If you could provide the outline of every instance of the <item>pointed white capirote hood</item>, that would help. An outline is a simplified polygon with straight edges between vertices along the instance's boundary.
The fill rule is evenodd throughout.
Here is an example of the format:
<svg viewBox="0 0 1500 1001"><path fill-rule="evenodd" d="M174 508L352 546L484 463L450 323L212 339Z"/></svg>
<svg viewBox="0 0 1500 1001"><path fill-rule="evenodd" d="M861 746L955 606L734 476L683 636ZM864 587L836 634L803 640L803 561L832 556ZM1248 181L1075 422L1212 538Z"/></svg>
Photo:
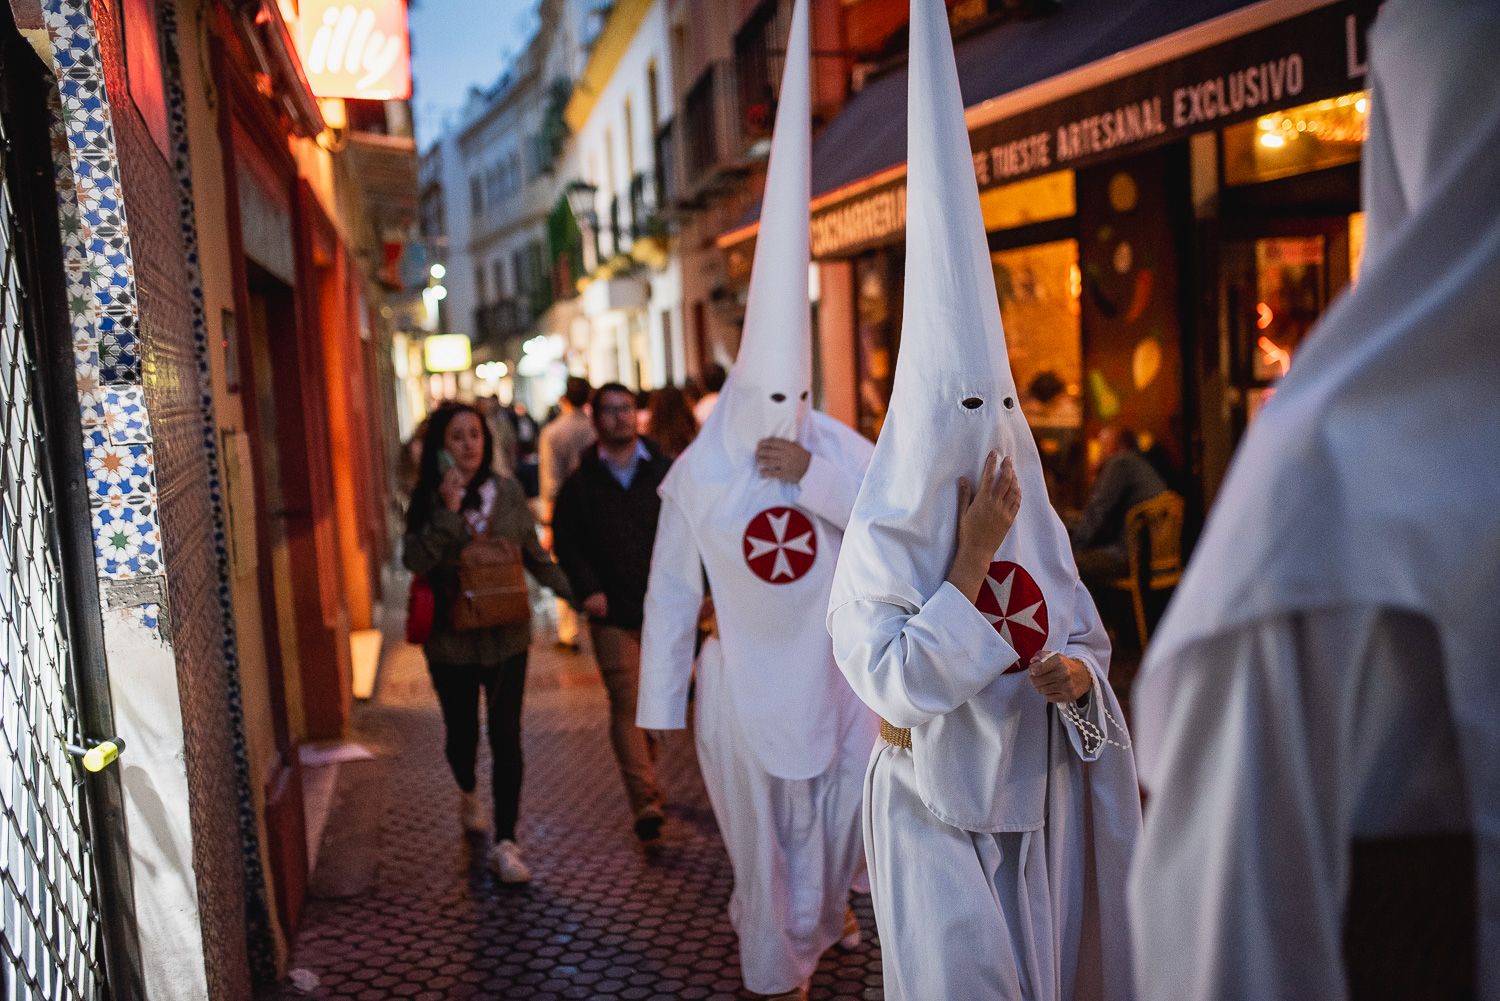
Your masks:
<svg viewBox="0 0 1500 1001"><path fill-rule="evenodd" d="M869 455L869 444L833 419L810 411L811 356L808 303L810 102L808 0L795 0L740 356L707 423L662 481L661 494L691 525L694 546L712 590L729 688L744 732L756 734L755 753L767 772L782 778L804 779L824 772L838 747L839 729L827 724L848 689L832 660L831 642L821 622L841 538L840 525L821 517L805 490L818 497L817 482L858 482ZM754 456L759 441L772 436L796 440L813 454L812 464L799 485L760 475ZM660 656L652 616L648 611L643 634L643 659Z"/></svg>
<svg viewBox="0 0 1500 1001"><path fill-rule="evenodd" d="M1366 240L1359 281L1327 310L1243 439L1185 575L1147 652L1135 690L1142 774L1148 786L1157 781L1162 738L1182 707L1180 678L1190 646L1271 617L1353 606L1396 608L1425 615L1437 628L1443 643L1432 655L1442 664L1464 754L1476 832L1485 832L1483 885L1489 997L1500 989L1500 695L1495 652L1500 648L1500 521L1493 512L1500 489L1500 151L1500 72L1492 41L1500 35L1500 9L1490 0L1458 0L1435 7L1415 0L1387 0L1370 32L1370 119L1362 161Z"/></svg>
<svg viewBox="0 0 1500 1001"><path fill-rule="evenodd" d="M795 0L788 39L743 330L738 355L716 407L699 434L722 441L731 461L743 463L765 437L797 439L809 413L812 374L808 291L810 174L810 51L808 0Z"/></svg>
<svg viewBox="0 0 1500 1001"><path fill-rule="evenodd" d="M1021 512L995 559L1015 564L1023 573L1008 581L1004 567L989 594L981 593L982 611L1025 612L1016 602L1040 590L1044 604L1033 613L1036 630L1025 615L1003 632L1023 662L1039 648L1061 649L1069 630L1076 574L1064 529L1049 505L1039 457L1021 408L1007 354L947 18L943 0L911 0L909 77L906 284L901 342L889 412L847 533L833 590L833 606L858 598L893 601L916 609L942 585L953 554L957 520L957 479L977 480L990 448L1013 458L1023 493Z"/></svg>

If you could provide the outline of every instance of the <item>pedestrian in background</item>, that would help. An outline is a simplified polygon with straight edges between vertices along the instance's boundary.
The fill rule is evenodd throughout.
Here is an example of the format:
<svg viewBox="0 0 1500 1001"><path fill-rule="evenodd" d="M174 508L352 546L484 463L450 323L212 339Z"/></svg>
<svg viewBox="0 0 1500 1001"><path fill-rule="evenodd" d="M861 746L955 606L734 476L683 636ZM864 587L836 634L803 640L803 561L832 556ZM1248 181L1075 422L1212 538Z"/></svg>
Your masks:
<svg viewBox="0 0 1500 1001"><path fill-rule="evenodd" d="M597 435L585 409L592 389L586 379L571 375L566 382L564 396L558 402L559 414L542 428L539 438L540 474L539 504L547 542L549 548L554 505L561 485L577 468L582 455L595 441ZM557 632L559 645L574 652L578 649L579 624L576 615L567 602L557 599Z"/></svg>
<svg viewBox="0 0 1500 1001"><path fill-rule="evenodd" d="M506 409L517 435L517 451L516 472L528 498L537 498L540 492L539 479L539 459L538 454L540 430L535 419L531 416L524 402L515 400Z"/></svg>
<svg viewBox="0 0 1500 1001"><path fill-rule="evenodd" d="M712 412L727 378L727 372L721 364L712 363L705 368L703 375L704 392L694 405L694 414L699 426L703 426Z"/></svg>
<svg viewBox="0 0 1500 1001"><path fill-rule="evenodd" d="M517 452L518 443L515 428L508 413L495 396L481 396L476 402L476 408L486 420L494 445L494 471L498 476L511 477L516 476Z"/></svg>
<svg viewBox="0 0 1500 1001"><path fill-rule="evenodd" d="M558 495L553 524L555 551L589 620L594 652L609 695L611 740L629 798L636 836L645 843L657 839L663 820L663 798L654 778L655 747L646 733L636 726L644 599L661 502L657 491L671 463L636 433L634 397L625 386L610 382L595 392L592 412L599 445L586 451L576 472L566 481Z"/></svg>
<svg viewBox="0 0 1500 1001"><path fill-rule="evenodd" d="M494 843L486 860L504 883L525 883L531 878L515 837L522 777L521 712L531 631L529 619L481 628L460 628L455 622L461 555L480 537L507 541L517 547L526 570L564 599L572 598L567 579L539 544L532 515L518 481L496 476L492 469L494 445L487 423L474 407L447 402L430 415L422 448L418 481L411 500L403 546L405 568L428 579L437 602L433 622L424 650L445 725L445 754L459 789L463 830L479 834L488 827L476 783L480 699L483 695L492 760Z"/></svg>
<svg viewBox="0 0 1500 1001"><path fill-rule="evenodd" d="M1129 572L1126 515L1135 505L1154 498L1167 490L1166 482L1141 452L1136 434L1130 429L1108 424L1098 432L1099 466L1080 517L1067 525L1080 577L1092 591L1101 589L1110 581L1123 577Z"/></svg>
<svg viewBox="0 0 1500 1001"><path fill-rule="evenodd" d="M698 425L686 395L678 387L669 385L655 391L651 398L649 415L645 434L661 453L669 459L674 460L685 451L697 435Z"/></svg>

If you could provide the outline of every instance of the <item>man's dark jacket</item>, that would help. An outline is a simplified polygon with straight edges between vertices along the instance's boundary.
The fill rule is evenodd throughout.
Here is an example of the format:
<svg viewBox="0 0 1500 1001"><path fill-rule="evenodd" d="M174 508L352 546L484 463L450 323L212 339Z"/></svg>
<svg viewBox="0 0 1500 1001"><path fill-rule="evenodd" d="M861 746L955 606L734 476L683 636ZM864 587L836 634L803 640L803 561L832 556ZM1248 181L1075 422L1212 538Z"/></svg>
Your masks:
<svg viewBox="0 0 1500 1001"><path fill-rule="evenodd" d="M573 588L579 607L590 594L602 592L606 596L609 615L595 622L628 629L640 629L654 539L661 504L657 491L671 464L648 442L644 443L651 458L639 460L629 489L625 490L600 458L597 446L586 449L579 467L559 489L553 514L554 552Z"/></svg>

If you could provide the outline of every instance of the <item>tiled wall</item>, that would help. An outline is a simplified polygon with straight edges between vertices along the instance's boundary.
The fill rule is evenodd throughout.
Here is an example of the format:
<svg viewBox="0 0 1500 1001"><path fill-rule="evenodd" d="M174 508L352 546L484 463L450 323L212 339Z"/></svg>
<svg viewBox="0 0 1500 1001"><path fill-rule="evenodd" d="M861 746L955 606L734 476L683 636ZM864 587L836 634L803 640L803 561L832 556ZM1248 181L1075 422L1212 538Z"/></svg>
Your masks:
<svg viewBox="0 0 1500 1001"><path fill-rule="evenodd" d="M173 147L170 161L152 141L129 96L115 0L44 0L59 88L53 137L71 321L98 566L106 610L106 652L122 728L135 722L151 733L133 767L155 769L160 794L186 780L184 804L132 816L132 853L142 838L178 839L191 850L193 872L176 874L191 887L204 989L214 999L248 997L250 977L245 924L260 921L255 971L264 977L270 958L263 885L244 747L237 663L225 571L227 559L206 365L207 346L191 204L182 95L167 61ZM124 677L139 677L171 705L151 706L118 691ZM152 665L115 663L119 649L141 650L141 633L156 640ZM156 0L164 37L171 38L174 11L170 0ZM162 993L190 997L198 988L190 976L175 981ZM153 708L178 725L157 727L147 718ZM137 882L137 909L153 906ZM126 217L127 194L137 225L133 236ZM149 914L142 918L142 939L155 927ZM171 540L171 574L163 541Z"/></svg>
<svg viewBox="0 0 1500 1001"><path fill-rule="evenodd" d="M243 858L249 962L255 981L263 983L274 980L277 971L265 881L259 843L259 831L251 790L251 775L246 741L235 615L229 582L231 573L223 486L219 462L218 425L215 415L209 360L210 346L194 204L185 98L180 70L182 55L178 49L178 11L175 0L158 0L167 80L167 99L173 166L179 185L179 214L192 314L191 327L198 379L196 399L201 447L212 519L211 531L217 579L213 590L219 613L228 730L232 746L239 837Z"/></svg>

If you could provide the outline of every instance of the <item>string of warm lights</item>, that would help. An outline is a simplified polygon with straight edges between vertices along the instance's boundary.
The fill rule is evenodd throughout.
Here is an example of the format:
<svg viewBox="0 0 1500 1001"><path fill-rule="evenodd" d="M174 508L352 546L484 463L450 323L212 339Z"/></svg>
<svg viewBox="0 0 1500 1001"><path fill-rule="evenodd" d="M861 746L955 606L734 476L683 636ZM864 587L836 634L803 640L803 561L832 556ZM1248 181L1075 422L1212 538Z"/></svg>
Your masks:
<svg viewBox="0 0 1500 1001"><path fill-rule="evenodd" d="M1257 121L1260 145L1269 149L1280 149L1305 137L1326 143L1347 144L1364 142L1367 130L1369 99L1365 92L1356 92L1260 117Z"/></svg>

